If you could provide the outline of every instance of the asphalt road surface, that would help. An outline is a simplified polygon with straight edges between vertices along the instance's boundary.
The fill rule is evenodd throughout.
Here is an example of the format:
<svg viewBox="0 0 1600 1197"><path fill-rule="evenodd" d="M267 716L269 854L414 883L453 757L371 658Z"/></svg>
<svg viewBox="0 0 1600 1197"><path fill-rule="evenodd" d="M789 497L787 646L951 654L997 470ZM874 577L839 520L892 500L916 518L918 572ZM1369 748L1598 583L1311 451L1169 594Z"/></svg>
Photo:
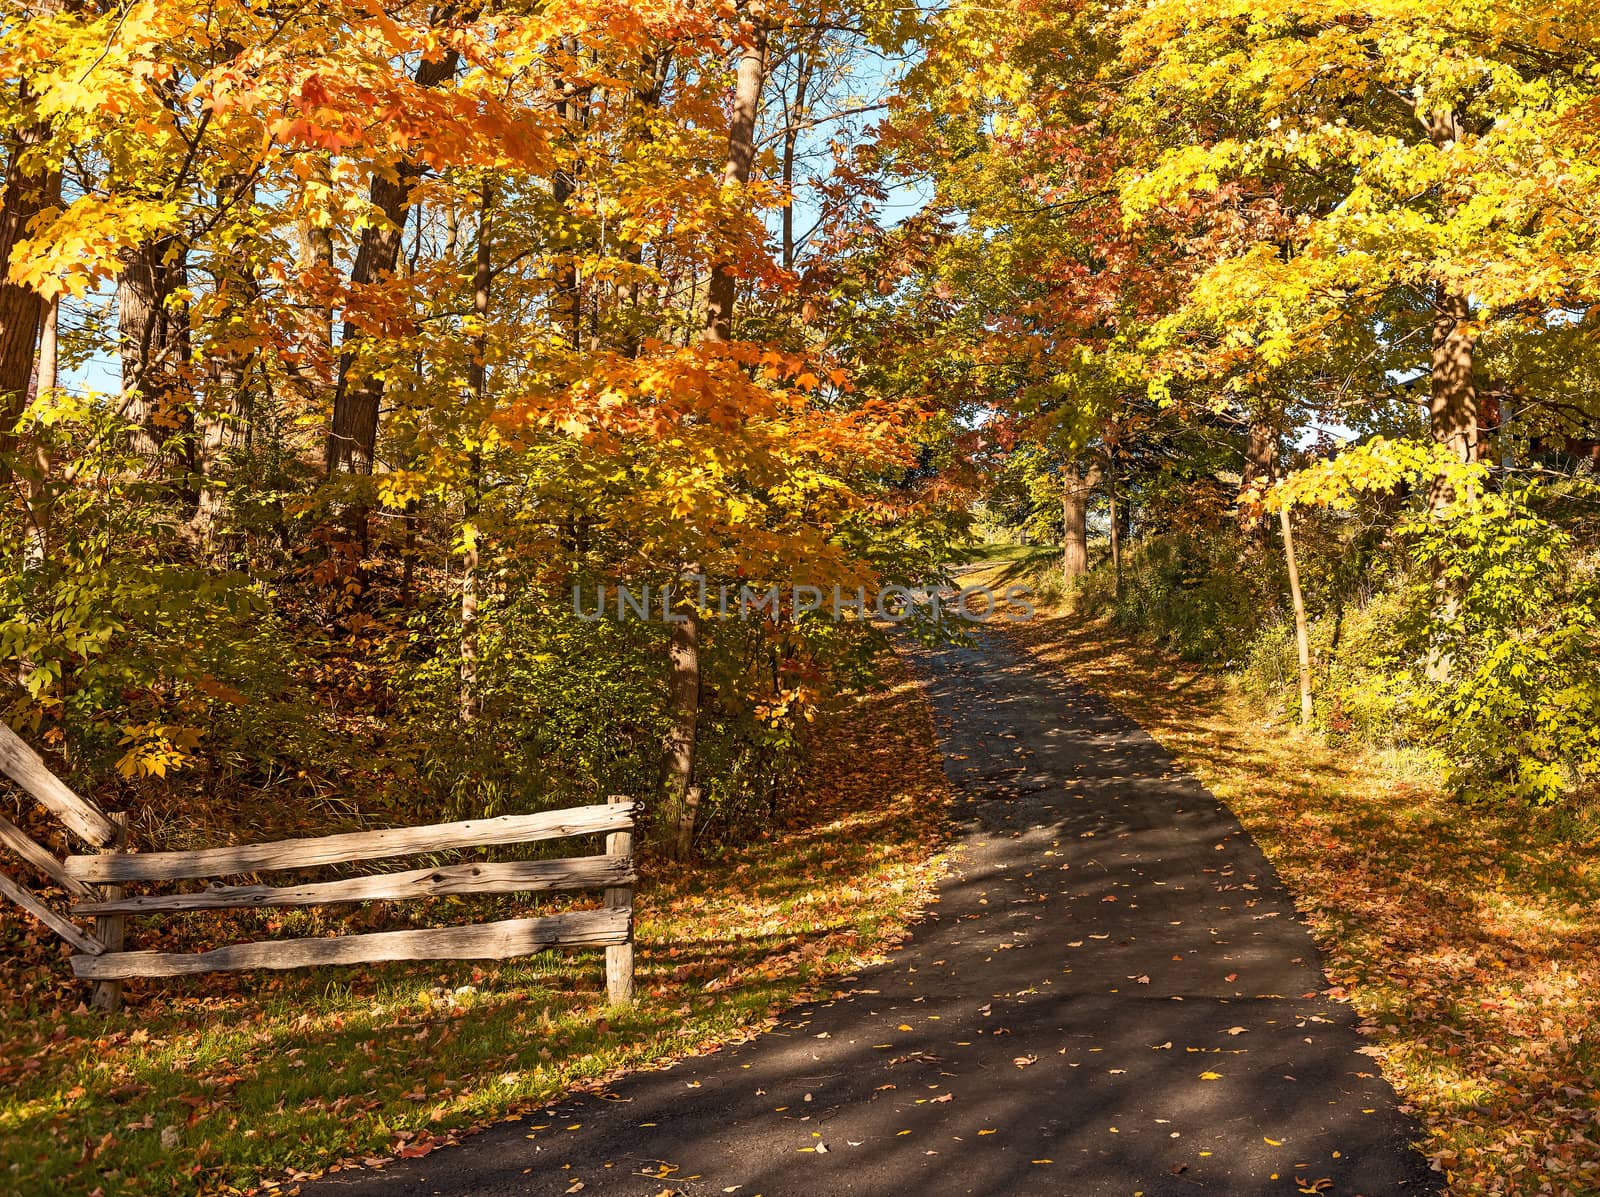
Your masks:
<svg viewBox="0 0 1600 1197"><path fill-rule="evenodd" d="M1314 945L1270 866L1228 811L1134 724L995 636L970 646L920 654L950 778L957 788L958 849L929 914L889 963L840 984L844 996L795 1008L772 1031L745 1045L623 1080L602 1096L577 1096L524 1121L501 1123L455 1147L375 1171L340 1172L304 1187L307 1197L712 1194L759 1197L1046 1195L1050 1197L1433 1193L1439 1183L1409 1143L1417 1134L1355 1032L1353 1011L1327 998Z"/></svg>

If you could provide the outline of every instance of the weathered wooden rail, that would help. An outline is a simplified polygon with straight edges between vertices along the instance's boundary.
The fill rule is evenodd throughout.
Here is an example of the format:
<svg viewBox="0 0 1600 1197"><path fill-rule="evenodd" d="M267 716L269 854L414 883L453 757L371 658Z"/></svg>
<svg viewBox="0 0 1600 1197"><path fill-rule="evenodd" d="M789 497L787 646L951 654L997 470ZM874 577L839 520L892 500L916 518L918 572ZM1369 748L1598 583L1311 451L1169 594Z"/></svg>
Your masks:
<svg viewBox="0 0 1600 1197"><path fill-rule="evenodd" d="M125 817L107 814L63 784L21 739L0 723L0 770L50 810L97 853L58 858L1 817L0 844L72 896L71 914L95 918L95 933L86 932L1 871L0 894L50 928L76 950L69 960L76 976L96 982L95 1006L109 1009L118 1005L123 978L409 960L509 958L555 947L605 946L607 993L613 1002L631 1001L633 989L633 825L638 803L616 796L606 804L524 815L185 851L125 852ZM200 910L293 907L451 895L590 890L603 890L603 907L480 924L234 944L199 952L125 951L126 917ZM530 861L474 862L289 885L211 883L201 891L127 896L122 885L220 878L461 849L534 842L605 834L605 854Z"/></svg>

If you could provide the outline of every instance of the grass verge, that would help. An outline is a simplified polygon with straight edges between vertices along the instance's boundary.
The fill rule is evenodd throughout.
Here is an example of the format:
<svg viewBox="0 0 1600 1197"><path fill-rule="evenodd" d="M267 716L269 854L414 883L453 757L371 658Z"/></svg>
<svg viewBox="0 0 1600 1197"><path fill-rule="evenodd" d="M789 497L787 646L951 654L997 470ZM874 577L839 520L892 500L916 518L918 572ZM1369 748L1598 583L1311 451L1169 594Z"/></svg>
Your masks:
<svg viewBox="0 0 1600 1197"><path fill-rule="evenodd" d="M1385 1074L1425 1126L1423 1148L1459 1194L1600 1194L1600 847L1600 820L1595 811L1466 806L1445 796L1423 768L1399 756L1331 745L1294 727L1218 673L1187 665L1106 625L1054 608L1028 624L994 625L1061 672L1101 693L1144 727L1230 806L1271 858L1312 924L1335 995L1354 1003Z"/></svg>
<svg viewBox="0 0 1600 1197"><path fill-rule="evenodd" d="M65 960L39 963L41 932L11 912L0 912L0 1010L0 1191L33 1197L238 1192L260 1186L287 1190L324 1170L428 1153L472 1128L525 1111L565 1092L747 1036L824 979L862 967L899 940L931 887L945 834L947 794L922 696L898 667L883 688L842 710L804 793L787 805L792 814L763 840L674 871L650 865L638 898L638 1001L624 1010L606 1005L598 952L540 956L493 966L387 966L137 986L128 1012L108 1019L66 1007Z"/></svg>

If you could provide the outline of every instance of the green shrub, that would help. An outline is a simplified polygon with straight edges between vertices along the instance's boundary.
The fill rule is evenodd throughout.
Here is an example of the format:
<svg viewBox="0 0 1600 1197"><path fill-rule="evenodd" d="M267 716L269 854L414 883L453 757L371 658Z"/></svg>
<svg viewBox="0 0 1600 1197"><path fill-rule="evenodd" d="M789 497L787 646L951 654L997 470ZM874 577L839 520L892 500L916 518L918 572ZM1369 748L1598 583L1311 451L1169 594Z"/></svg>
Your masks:
<svg viewBox="0 0 1600 1197"><path fill-rule="evenodd" d="M1239 536L1227 533L1209 539L1180 533L1148 538L1124 553L1120 597L1113 569L1101 567L1083 581L1079 601L1085 611L1109 613L1117 626L1152 637L1185 660L1237 662L1242 646L1253 642L1259 628L1271 619L1272 607L1261 600L1272 579L1271 565Z"/></svg>
<svg viewBox="0 0 1600 1197"><path fill-rule="evenodd" d="M1600 588L1593 559L1578 555L1571 534L1540 513L1552 497L1537 485L1518 486L1465 503L1446 521L1418 519L1410 525L1419 581L1412 591L1417 611L1412 645L1439 665L1425 707L1437 740L1447 755L1449 783L1461 793L1478 796L1512 795L1545 804L1592 783L1600 771Z"/></svg>
<svg viewBox="0 0 1600 1197"><path fill-rule="evenodd" d="M1418 510L1393 528L1409 551L1398 553L1385 521L1325 510L1296 512L1296 532L1308 608L1317 724L1330 737L1389 747L1426 746L1439 758L1448 784L1461 795L1550 803L1593 786L1600 775L1600 590L1594 558L1585 556L1553 508L1575 497L1533 485L1483 492L1441 520ZM1296 701L1298 666L1278 545L1215 529L1150 537L1125 553L1120 595L1111 569L1099 568L1080 584L1078 603L1188 659L1229 664L1248 689L1287 707Z"/></svg>
<svg viewBox="0 0 1600 1197"><path fill-rule="evenodd" d="M1318 705L1318 722L1330 736L1385 747L1397 747L1416 744L1427 732L1417 720L1423 695L1416 672L1408 659L1402 629L1410 613L1408 590L1393 584L1366 599L1319 620L1316 626Z"/></svg>

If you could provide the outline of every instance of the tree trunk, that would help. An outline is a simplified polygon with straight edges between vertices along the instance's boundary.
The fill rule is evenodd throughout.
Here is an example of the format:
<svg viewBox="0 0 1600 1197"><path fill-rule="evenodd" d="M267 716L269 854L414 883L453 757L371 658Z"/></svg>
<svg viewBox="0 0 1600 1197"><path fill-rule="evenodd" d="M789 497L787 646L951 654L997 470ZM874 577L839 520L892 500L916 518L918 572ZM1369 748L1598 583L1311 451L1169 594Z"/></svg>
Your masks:
<svg viewBox="0 0 1600 1197"><path fill-rule="evenodd" d="M362 335L353 321L347 320L343 328L330 430L325 452L325 469L329 476L339 472L368 475L372 474L384 383L382 376L355 372L355 352ZM414 179L421 169L402 163L394 180L374 176L370 189L370 202L383 213L384 221L366 225L349 278L352 288L370 285L392 274L398 262Z"/></svg>
<svg viewBox="0 0 1600 1197"><path fill-rule="evenodd" d="M413 499L406 502L402 519L403 526L402 573L400 587L400 605L409 610L415 603L415 580L418 549L417 522L418 502Z"/></svg>
<svg viewBox="0 0 1600 1197"><path fill-rule="evenodd" d="M630 130L630 140L641 145L652 137L652 125L645 115L658 109L665 90L672 59L671 47L645 54L641 72L647 79L632 92L633 118ZM625 281L622 290L625 312L618 312L616 318L624 322L624 330L620 342L621 349L629 358L637 358L642 347L640 332L640 288L637 270L643 263L645 245L641 242L626 242L623 247L623 259L636 270Z"/></svg>
<svg viewBox="0 0 1600 1197"><path fill-rule="evenodd" d="M1064 480L1062 494L1063 516L1063 579L1068 585L1089 572L1087 529L1087 518L1090 495L1098 482L1099 469L1092 466L1086 472L1075 466L1068 466L1063 471Z"/></svg>
<svg viewBox="0 0 1600 1197"><path fill-rule="evenodd" d="M124 415L132 422L131 446L140 457L164 467L177 463L183 475L181 493L191 501L196 497L189 482L193 455L187 434L192 428L193 410L184 393L184 375L191 353L188 308L183 304L174 304L173 298L187 282L187 249L171 236L124 249L116 287ZM163 462L168 442L180 436L182 458L176 463Z"/></svg>
<svg viewBox="0 0 1600 1197"><path fill-rule="evenodd" d="M700 785L694 784L688 787L675 830L673 855L677 859L686 861L692 853L698 813L701 802L702 789Z"/></svg>
<svg viewBox="0 0 1600 1197"><path fill-rule="evenodd" d="M470 492L465 504L463 573L460 602L460 623L459 714L462 722L471 724L476 718L479 710L477 689L478 677L478 640L477 617L478 608L477 573L479 562L476 519L478 509L477 494Z"/></svg>
<svg viewBox="0 0 1600 1197"><path fill-rule="evenodd" d="M1286 503L1280 510L1280 525L1294 616L1299 677L1300 721L1303 727L1310 726L1312 715L1311 667L1308 625L1293 539L1290 508Z"/></svg>
<svg viewBox="0 0 1600 1197"><path fill-rule="evenodd" d="M1471 462L1477 458L1479 436L1477 395L1473 376L1475 341L1466 323L1471 315L1466 296L1450 293L1442 284L1436 290L1432 345L1430 392L1430 429L1435 440L1448 447L1459 462ZM1441 562L1434 567L1434 622L1446 626L1459 616L1459 599L1445 580ZM1437 518L1458 498L1449 480L1442 474L1434 479L1429 492L1429 512ZM1428 653L1424 674L1434 682L1447 681L1453 669L1452 655L1436 644Z"/></svg>
<svg viewBox="0 0 1600 1197"><path fill-rule="evenodd" d="M247 406L243 396L250 363L250 353L231 346L213 354L207 366L211 384L202 406L195 414L196 423L194 465L199 489L192 527L213 564L222 565L220 535L226 497L223 469L224 450ZM222 301L217 319L225 341L237 343L244 314L258 298L258 287L243 255L230 243L220 247L217 280L218 299ZM245 179L229 176L219 186L219 193L241 195L252 204L256 194Z"/></svg>
<svg viewBox="0 0 1600 1197"><path fill-rule="evenodd" d="M356 351L363 336L354 321L346 319L338 362L331 425L325 449L325 469L328 477L340 472L372 474L384 387L383 378L356 370ZM365 226L349 278L352 290L376 284L396 272L415 185L427 167L409 158L397 164L392 178L375 173L370 184L369 200L385 219ZM436 59L419 62L414 78L420 88L435 88L455 77L459 54L450 49ZM447 5L441 15L446 19L454 15L454 5ZM358 535L364 531L364 511L359 522Z"/></svg>
<svg viewBox="0 0 1600 1197"><path fill-rule="evenodd" d="M1108 530L1110 551L1114 573L1115 596L1121 598L1123 587L1122 558L1122 538L1119 508L1117 496L1117 479L1114 453L1108 453L1106 478L1108 503Z"/></svg>
<svg viewBox="0 0 1600 1197"><path fill-rule="evenodd" d="M669 647L669 707L671 723L666 739L664 764L667 826L675 828L672 850L685 855L692 847L698 790L690 790L694 783L695 749L700 704L699 609L692 597L678 604L679 621L672 623ZM723 176L723 187L747 186L755 154L754 134L766 72L767 29L758 21L740 59L729 131L728 151ZM731 340L737 280L733 263L718 263L710 281L707 317L701 338L707 343L722 344ZM700 571L692 565L684 571L683 582Z"/></svg>
<svg viewBox="0 0 1600 1197"><path fill-rule="evenodd" d="M796 253L794 219L793 185L800 124L804 119L808 91L814 68L813 58L808 52L801 50L795 68L796 78L793 100L785 105L785 121L782 160L782 178L786 192L790 194L790 202L784 206L781 217L782 266L787 270L793 267Z"/></svg>
<svg viewBox="0 0 1600 1197"><path fill-rule="evenodd" d="M472 722L479 712L478 683L478 529L475 522L479 513L482 463L478 449L471 453L465 503L465 552L460 611L461 622L460 643L459 707L462 722ZM473 291L473 307L478 330L474 338L473 355L467 372L474 404L473 419L483 421L488 413L487 327L492 277L492 252L490 217L494 204L493 183L486 179L481 187Z"/></svg>
<svg viewBox="0 0 1600 1197"><path fill-rule="evenodd" d="M557 167L551 180L552 198L564 224L560 231L561 253L557 260L553 295L552 322L557 329L563 331L569 347L577 351L583 344L583 302L577 266L578 230L569 210L578 190L576 167L578 148L583 142L584 112L574 85L563 83L557 113L568 127L574 154L573 168ZM564 51L576 58L578 51L577 39L569 37L562 42Z"/></svg>
<svg viewBox="0 0 1600 1197"><path fill-rule="evenodd" d="M213 391L208 409L200 414L196 441L194 462L199 489L192 525L208 556L220 565L221 555L219 536L225 502L224 484L221 477L223 457L229 427L239 408L238 396L245 379L245 363L243 354L229 352L213 364Z"/></svg>
<svg viewBox="0 0 1600 1197"><path fill-rule="evenodd" d="M53 498L50 460L43 440L35 444L33 472L28 479L26 498L29 530L25 558L25 568L40 568L48 559L50 548ZM41 397L55 391L59 384L59 296L45 305L39 344L38 364L35 394Z"/></svg>
<svg viewBox="0 0 1600 1197"><path fill-rule="evenodd" d="M749 43L741 54L730 124L728 154L723 175L723 187L742 187L748 183L755 155L754 134L767 67L767 31L763 22L756 21ZM732 339L732 327L737 284L736 263L721 262L714 267L709 285L704 340L715 343L724 343Z"/></svg>
<svg viewBox="0 0 1600 1197"><path fill-rule="evenodd" d="M1274 426L1262 420L1254 420L1248 426L1241 477L1238 516L1240 531L1247 534L1254 533L1260 537L1264 546L1269 527L1268 516L1261 506L1266 490L1275 481L1275 463L1277 448L1277 434Z"/></svg>
<svg viewBox="0 0 1600 1197"><path fill-rule="evenodd" d="M700 702L699 611L693 594L684 594L675 605L668 646L668 701L669 725L664 747L665 829L670 829L673 854L684 860L692 849L698 790L693 782ZM687 586L691 583L687 569L680 581Z"/></svg>
<svg viewBox="0 0 1600 1197"><path fill-rule="evenodd" d="M1475 341L1468 326L1470 312L1466 296L1450 293L1441 284L1436 294L1433 330L1430 390L1430 427L1434 439L1450 448L1457 461L1466 462L1475 461L1479 452L1478 399L1473 376ZM1436 515L1453 500L1454 495L1447 481L1442 477L1436 480L1430 491L1430 510Z"/></svg>
<svg viewBox="0 0 1600 1197"><path fill-rule="evenodd" d="M9 281L9 267L16 244L27 235L30 221L52 203L59 190L59 175L34 156L34 151L48 138L49 128L42 122L26 126L9 139L3 196L0 200L0 486L9 482L18 445L16 427L26 406L29 386L34 370L34 354L44 309L43 299L35 290ZM34 8L42 14L60 10L59 0L46 0ZM31 89L23 83L21 99L25 104L32 98Z"/></svg>
<svg viewBox="0 0 1600 1197"><path fill-rule="evenodd" d="M334 242L331 224L321 223L315 217L303 221L300 227L301 245L300 268L317 280L312 292L318 302L305 302L302 319L303 339L307 349L304 359L288 362L288 372L305 395L319 402L326 402L327 388L334 384L338 371L334 348L334 309L325 296L334 276L335 264ZM314 181L324 194L331 196L335 192L332 155L322 150L309 158ZM332 215L324 212L320 218L331 222Z"/></svg>

